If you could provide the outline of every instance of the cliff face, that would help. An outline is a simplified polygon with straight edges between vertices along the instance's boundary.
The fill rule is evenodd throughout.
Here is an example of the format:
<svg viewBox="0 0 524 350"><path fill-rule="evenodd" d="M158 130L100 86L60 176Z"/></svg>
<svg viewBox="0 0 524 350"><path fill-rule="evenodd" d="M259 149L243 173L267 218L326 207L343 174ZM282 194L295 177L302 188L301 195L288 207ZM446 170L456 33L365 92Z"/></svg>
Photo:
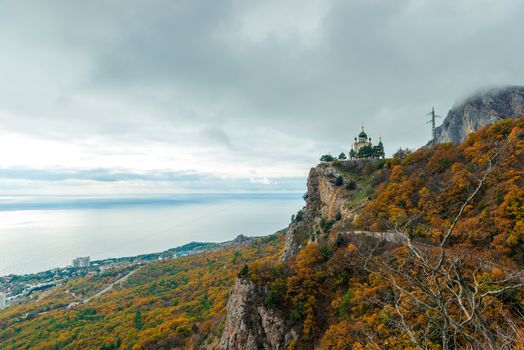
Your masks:
<svg viewBox="0 0 524 350"><path fill-rule="evenodd" d="M284 317L280 311L267 308L263 303L263 297L266 292L263 287L258 286L249 281L238 279L232 291L227 307L228 311L226 323L222 336L220 345L222 349L236 349L240 350L263 349L285 349L292 340L297 338L296 332L292 329L287 331Z"/></svg>
<svg viewBox="0 0 524 350"><path fill-rule="evenodd" d="M333 232L351 223L357 213L367 201L366 190L363 179L368 177L375 171L380 161L344 161L341 162L322 163L311 169L307 181L306 205L290 224L286 232L285 249L280 259L284 262L295 255L311 240L330 240L328 232ZM264 306L264 297L267 293L266 287L260 286L243 279L239 279L231 292L227 307L227 317L220 344L222 349L285 349L293 339L297 339L300 332L290 326L281 310ZM322 226L322 222L331 222L332 228L328 229ZM336 183L339 177L343 178L343 183ZM352 180L355 186L347 186Z"/></svg>
<svg viewBox="0 0 524 350"><path fill-rule="evenodd" d="M505 87L507 88L495 89L474 95L462 103L453 107L444 120L441 126L436 128L436 142L441 143L446 142L461 143L467 135L483 127L497 122L502 119L518 117L524 115L524 87Z"/></svg>
<svg viewBox="0 0 524 350"><path fill-rule="evenodd" d="M369 172L368 167L372 168L376 161L346 161L331 163L322 163L311 169L307 181L306 204L302 211L302 218L294 220L289 226L286 235L286 245L281 261L286 261L318 234L322 218L328 221L336 220L339 213L338 223L351 223L357 212L365 203L365 198L357 203L352 203L349 199L366 191L356 178L365 172ZM348 181L354 181L358 188L351 190L347 188ZM341 186L336 183L338 177L342 177L344 182Z"/></svg>

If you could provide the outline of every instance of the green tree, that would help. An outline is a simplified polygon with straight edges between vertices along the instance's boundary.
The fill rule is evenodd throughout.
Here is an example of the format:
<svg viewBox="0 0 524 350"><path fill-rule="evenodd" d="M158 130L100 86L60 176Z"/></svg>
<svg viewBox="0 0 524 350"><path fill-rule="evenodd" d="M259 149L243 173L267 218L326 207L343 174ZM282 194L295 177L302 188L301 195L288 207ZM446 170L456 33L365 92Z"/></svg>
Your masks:
<svg viewBox="0 0 524 350"><path fill-rule="evenodd" d="M343 160L347 159L347 157L343 151L338 157L339 160Z"/></svg>
<svg viewBox="0 0 524 350"><path fill-rule="evenodd" d="M295 217L294 215L294 220L295 222L299 222L302 221L303 217L303 211L301 210L299 210L296 215Z"/></svg>
<svg viewBox="0 0 524 350"><path fill-rule="evenodd" d="M378 145L373 147L373 158L379 159L381 158L385 158L385 154L384 149L382 142L378 142L380 143Z"/></svg>
<svg viewBox="0 0 524 350"><path fill-rule="evenodd" d="M329 162L335 160L335 159L332 155L328 154L324 154L326 155L322 155L320 159L321 162Z"/></svg>
<svg viewBox="0 0 524 350"><path fill-rule="evenodd" d="M412 151L408 148L402 149L404 148L400 148L393 154L393 158L403 159L407 157L408 155L412 153Z"/></svg>
<svg viewBox="0 0 524 350"><path fill-rule="evenodd" d="M249 269L248 265L244 265L243 267L238 274L238 277L242 279L246 279L249 275Z"/></svg>
<svg viewBox="0 0 524 350"><path fill-rule="evenodd" d="M338 312L341 318L348 318L350 315L350 307L352 299L354 294L352 290L348 290L344 296L338 308Z"/></svg>
<svg viewBox="0 0 524 350"><path fill-rule="evenodd" d="M185 325L179 325L175 330L176 333L184 337L186 337L190 335L191 333L191 329L189 326Z"/></svg>
<svg viewBox="0 0 524 350"><path fill-rule="evenodd" d="M136 311L135 314L134 324L136 329L141 330L143 327L143 325L141 311Z"/></svg>
<svg viewBox="0 0 524 350"><path fill-rule="evenodd" d="M365 146L361 148L360 148L357 154L357 158L363 159L372 158L373 156L373 148L370 146Z"/></svg>
<svg viewBox="0 0 524 350"><path fill-rule="evenodd" d="M351 190L355 190L357 187L357 185L355 181L354 180L350 180L346 185L346 189L347 189L351 191Z"/></svg>
<svg viewBox="0 0 524 350"><path fill-rule="evenodd" d="M232 263L235 264L238 260L239 259L241 258L241 252L239 250L235 250L232 257Z"/></svg>

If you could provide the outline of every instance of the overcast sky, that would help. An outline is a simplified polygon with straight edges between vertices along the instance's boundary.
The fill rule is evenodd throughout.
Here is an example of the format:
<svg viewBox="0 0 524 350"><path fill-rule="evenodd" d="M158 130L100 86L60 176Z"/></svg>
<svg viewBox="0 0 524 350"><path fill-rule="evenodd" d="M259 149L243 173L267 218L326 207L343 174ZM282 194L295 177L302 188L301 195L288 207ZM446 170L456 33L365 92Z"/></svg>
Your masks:
<svg viewBox="0 0 524 350"><path fill-rule="evenodd" d="M0 1L0 172L2 193L30 193L36 191L75 193L98 190L103 193L206 190L301 190L307 172L323 153L347 152L363 122L370 137L382 137L388 154L401 146L416 148L428 141L430 133L425 114L434 106L443 117L455 102L483 87L524 83L524 2L520 0L372 0L178 1L174 0L48 1Z"/></svg>

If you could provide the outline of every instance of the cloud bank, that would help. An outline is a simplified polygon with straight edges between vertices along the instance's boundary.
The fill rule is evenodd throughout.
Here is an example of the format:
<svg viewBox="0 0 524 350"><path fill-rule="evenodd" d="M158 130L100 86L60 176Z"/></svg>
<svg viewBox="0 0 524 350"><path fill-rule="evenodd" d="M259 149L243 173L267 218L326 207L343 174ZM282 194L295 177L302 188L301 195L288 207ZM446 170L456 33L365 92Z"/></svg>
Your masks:
<svg viewBox="0 0 524 350"><path fill-rule="evenodd" d="M56 168L78 173L97 183L119 178L117 182L176 183L162 178L168 174L208 174L223 179L277 183L276 179L303 178L322 153L347 151L362 122L372 138L382 137L389 154L400 146L419 147L431 137L425 114L434 106L443 116L455 101L482 87L524 83L522 24L524 3L517 0L403 0L399 1L355 0L268 1L257 3L230 0L210 1L52 1L44 0L28 2L0 1L0 159L5 175L24 182L29 179L15 169L40 169L32 176L57 177ZM149 179L115 177L158 172Z"/></svg>

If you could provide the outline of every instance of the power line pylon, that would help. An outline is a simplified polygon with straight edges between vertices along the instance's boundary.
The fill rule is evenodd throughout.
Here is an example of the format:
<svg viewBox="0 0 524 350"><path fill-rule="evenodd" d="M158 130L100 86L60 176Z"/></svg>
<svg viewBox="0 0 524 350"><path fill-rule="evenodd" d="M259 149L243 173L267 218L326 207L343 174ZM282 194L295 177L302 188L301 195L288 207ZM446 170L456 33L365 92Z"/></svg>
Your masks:
<svg viewBox="0 0 524 350"><path fill-rule="evenodd" d="M427 116L431 116L431 120L427 121L427 123L431 123L432 125L432 138L430 142L430 144L434 145L436 142L436 125L435 120L436 118L440 118L440 116L435 114L434 107L432 107L432 111L431 112L427 114Z"/></svg>

